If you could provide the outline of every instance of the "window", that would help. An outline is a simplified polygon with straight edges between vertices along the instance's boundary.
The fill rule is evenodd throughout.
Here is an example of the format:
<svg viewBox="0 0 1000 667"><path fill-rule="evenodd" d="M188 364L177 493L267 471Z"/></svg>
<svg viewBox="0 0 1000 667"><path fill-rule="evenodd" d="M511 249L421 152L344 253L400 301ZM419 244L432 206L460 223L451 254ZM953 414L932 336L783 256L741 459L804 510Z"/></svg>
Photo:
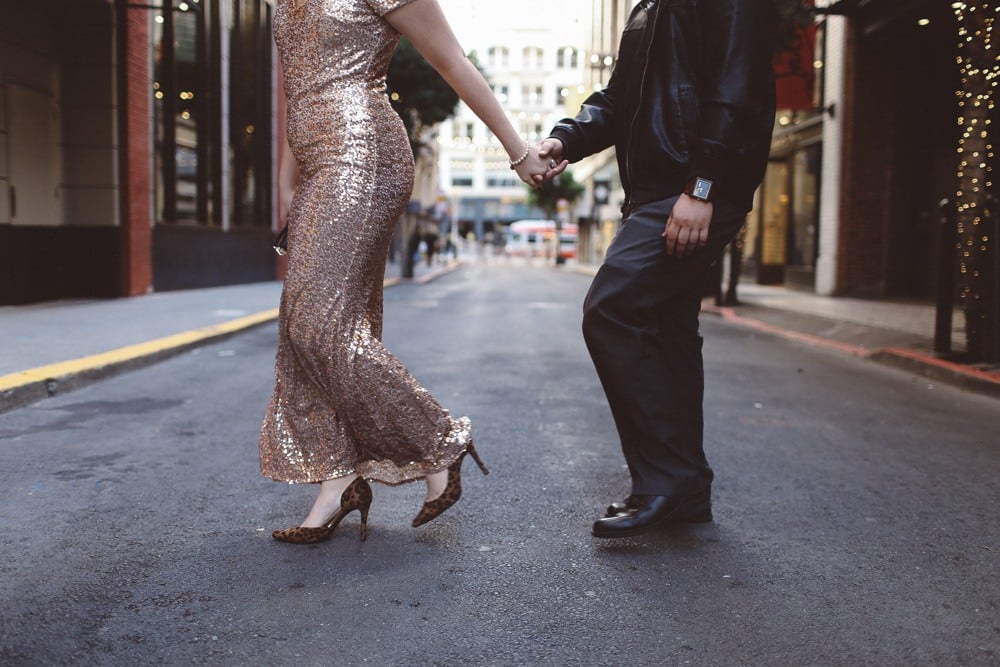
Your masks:
<svg viewBox="0 0 1000 667"><path fill-rule="evenodd" d="M538 47L531 46L523 48L523 61L525 68L529 69L533 68L538 69L542 69L544 66L544 50Z"/></svg>
<svg viewBox="0 0 1000 667"><path fill-rule="evenodd" d="M520 183L520 179L514 177L505 173L488 176L486 182L488 188L506 188L515 187Z"/></svg>
<svg viewBox="0 0 1000 667"><path fill-rule="evenodd" d="M566 86L557 86L555 90L555 106L559 108L563 107L566 103L569 93L569 88Z"/></svg>
<svg viewBox="0 0 1000 667"><path fill-rule="evenodd" d="M577 68L578 64L578 51L572 47L563 47L557 51L557 68Z"/></svg>
<svg viewBox="0 0 1000 667"><path fill-rule="evenodd" d="M226 0L228 17L220 24L217 13L201 8L162 13L153 23L154 105L155 216L158 222L216 226L227 220L234 225L269 226L271 221L272 115L269 100L272 66L270 49L265 36L270 34L271 4L263 0ZM223 32L229 44L228 89L224 90L219 82ZM222 113L228 112L226 145L220 135ZM228 179L229 201L224 198L223 181Z"/></svg>
<svg viewBox="0 0 1000 667"><path fill-rule="evenodd" d="M452 186L457 187L472 187L473 183L473 176L454 176L451 181Z"/></svg>
<svg viewBox="0 0 1000 667"><path fill-rule="evenodd" d="M507 68L509 65L509 49L505 47L492 46L487 49L487 64L489 68Z"/></svg>
<svg viewBox="0 0 1000 667"><path fill-rule="evenodd" d="M544 87L540 85L522 85L522 102L527 106L536 106L542 104L543 101Z"/></svg>

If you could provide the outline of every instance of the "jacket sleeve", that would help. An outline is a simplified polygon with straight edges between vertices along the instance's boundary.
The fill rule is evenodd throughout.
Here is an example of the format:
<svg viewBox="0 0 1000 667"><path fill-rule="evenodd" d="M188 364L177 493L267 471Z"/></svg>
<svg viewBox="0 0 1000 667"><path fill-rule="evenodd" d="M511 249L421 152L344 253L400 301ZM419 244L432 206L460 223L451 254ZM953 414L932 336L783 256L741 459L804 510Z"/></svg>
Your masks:
<svg viewBox="0 0 1000 667"><path fill-rule="evenodd" d="M745 135L746 127L774 103L773 58L777 20L772 0L703 0L702 15L704 41L702 55L706 77L700 86L701 108L699 122L699 137L692 149L688 177L701 176L719 183L725 180L730 166L741 150L740 137Z"/></svg>
<svg viewBox="0 0 1000 667"><path fill-rule="evenodd" d="M592 94L584 101L578 114L573 118L566 118L558 122L550 133L550 137L559 139L564 146L563 157L571 162L576 162L588 156L601 151L615 143L617 123L616 119L619 84L613 72L608 85L602 90Z"/></svg>

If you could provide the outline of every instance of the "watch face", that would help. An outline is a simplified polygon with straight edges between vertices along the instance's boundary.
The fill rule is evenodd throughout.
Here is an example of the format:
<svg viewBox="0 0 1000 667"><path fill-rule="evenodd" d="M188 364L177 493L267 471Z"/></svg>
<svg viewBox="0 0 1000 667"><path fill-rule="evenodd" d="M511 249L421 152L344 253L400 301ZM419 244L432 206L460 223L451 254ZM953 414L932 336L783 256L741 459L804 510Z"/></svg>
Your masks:
<svg viewBox="0 0 1000 667"><path fill-rule="evenodd" d="M693 196L699 199L708 199L712 185L712 181L698 177L695 181L692 193Z"/></svg>

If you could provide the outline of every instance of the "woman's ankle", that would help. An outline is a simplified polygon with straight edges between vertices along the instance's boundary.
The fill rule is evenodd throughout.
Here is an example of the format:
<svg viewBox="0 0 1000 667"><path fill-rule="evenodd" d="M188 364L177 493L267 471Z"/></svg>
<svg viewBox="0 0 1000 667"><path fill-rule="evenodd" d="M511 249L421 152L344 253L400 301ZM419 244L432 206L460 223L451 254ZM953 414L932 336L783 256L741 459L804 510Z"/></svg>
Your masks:
<svg viewBox="0 0 1000 667"><path fill-rule="evenodd" d="M301 525L305 527L318 527L324 525L329 519L340 507L340 500L345 489L358 477L357 473L320 482L320 488L309 513Z"/></svg>
<svg viewBox="0 0 1000 667"><path fill-rule="evenodd" d="M447 486L448 478L448 469L431 474L428 474L425 478L427 486L427 494L424 502L432 501L443 493Z"/></svg>

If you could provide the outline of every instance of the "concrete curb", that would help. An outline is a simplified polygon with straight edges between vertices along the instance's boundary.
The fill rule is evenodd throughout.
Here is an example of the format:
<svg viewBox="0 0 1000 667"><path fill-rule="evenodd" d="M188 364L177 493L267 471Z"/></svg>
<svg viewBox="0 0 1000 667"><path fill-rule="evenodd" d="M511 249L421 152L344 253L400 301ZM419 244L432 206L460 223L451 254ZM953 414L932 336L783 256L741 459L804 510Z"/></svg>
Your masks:
<svg viewBox="0 0 1000 667"><path fill-rule="evenodd" d="M980 370L973 367L944 360L915 350L891 347L874 349L855 345L779 327L762 321L740 315L731 307L723 307L703 303L702 312L715 315L735 325L843 354L870 360L917 373L926 377L958 386L995 397L1000 397L1000 374ZM578 265L573 268L579 273L591 276L596 275L597 267Z"/></svg>
<svg viewBox="0 0 1000 667"><path fill-rule="evenodd" d="M442 267L439 267L424 275L413 278L391 278L384 281L384 287L389 287L402 284L411 284L424 285L452 272L461 266L461 262L454 261Z"/></svg>
<svg viewBox="0 0 1000 667"><path fill-rule="evenodd" d="M917 373L929 378L963 387L970 390L1000 399L1000 375L959 364L907 349L895 348L885 348L874 351L870 358L881 363Z"/></svg>
<svg viewBox="0 0 1000 667"><path fill-rule="evenodd" d="M277 320L279 312L276 308L214 325L208 326L97 354L0 376L0 413L31 404L45 398L69 391L118 374L143 367L200 346L210 344ZM384 288L407 283L423 285L454 271L461 265L458 261L412 280L392 278L383 281Z"/></svg>
<svg viewBox="0 0 1000 667"><path fill-rule="evenodd" d="M884 348L872 349L786 329L740 315L733 308L702 304L703 312L720 316L723 320L742 327L840 353L874 361L920 374L926 377L958 386L995 397L1000 397L1000 375L938 358L915 350L900 348Z"/></svg>
<svg viewBox="0 0 1000 667"><path fill-rule="evenodd" d="M200 328L76 359L35 368L0 377L0 412L4 412L87 384L113 375L144 366L205 344L221 340L230 336L275 321L279 309L273 309L218 324Z"/></svg>
<svg viewBox="0 0 1000 667"><path fill-rule="evenodd" d="M863 358L871 358L874 351L863 346L844 343L823 337L790 330L740 315L731 307L722 307L703 303L702 311L711 314L718 315L724 320L745 328L749 328L765 333L817 347L821 347L852 356Z"/></svg>

